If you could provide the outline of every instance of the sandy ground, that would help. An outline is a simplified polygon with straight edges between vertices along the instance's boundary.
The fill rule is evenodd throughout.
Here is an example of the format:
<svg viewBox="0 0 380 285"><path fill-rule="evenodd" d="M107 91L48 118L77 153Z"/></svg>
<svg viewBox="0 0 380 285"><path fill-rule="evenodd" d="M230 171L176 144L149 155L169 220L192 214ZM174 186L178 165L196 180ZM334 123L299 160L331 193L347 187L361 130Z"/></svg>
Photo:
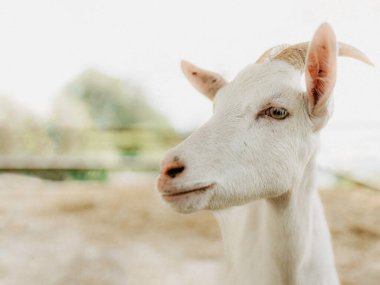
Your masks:
<svg viewBox="0 0 380 285"><path fill-rule="evenodd" d="M193 284L218 284L216 280L221 267L222 249L218 228L211 214L207 212L185 215L174 213L163 204L153 190L153 181L151 177L123 175L116 176L108 183L50 182L33 178L9 175L0 175L0 284L9 285L61 285L78 284L82 285ZM337 265L342 284L355 284L371 285L380 284L380 193L366 190L342 187L321 192L333 238Z"/></svg>

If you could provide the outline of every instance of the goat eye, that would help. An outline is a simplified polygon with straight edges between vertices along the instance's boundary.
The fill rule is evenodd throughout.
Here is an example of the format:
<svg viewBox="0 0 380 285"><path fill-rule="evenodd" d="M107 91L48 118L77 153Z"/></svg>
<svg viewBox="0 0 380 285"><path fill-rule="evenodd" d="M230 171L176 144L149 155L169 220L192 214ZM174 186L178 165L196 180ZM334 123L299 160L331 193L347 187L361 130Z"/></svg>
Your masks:
<svg viewBox="0 0 380 285"><path fill-rule="evenodd" d="M288 116L288 112L285 108L279 107L272 107L268 109L267 108L266 113L265 111L266 115L278 120L282 120L286 118Z"/></svg>

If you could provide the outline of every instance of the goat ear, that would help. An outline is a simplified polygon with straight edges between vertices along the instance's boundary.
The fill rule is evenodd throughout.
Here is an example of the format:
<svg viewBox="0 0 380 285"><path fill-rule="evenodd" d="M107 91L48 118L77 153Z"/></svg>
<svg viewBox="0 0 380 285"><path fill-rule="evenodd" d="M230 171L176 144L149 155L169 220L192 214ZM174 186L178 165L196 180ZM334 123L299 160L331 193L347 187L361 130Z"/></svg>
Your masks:
<svg viewBox="0 0 380 285"><path fill-rule="evenodd" d="M219 75L215 73L210 71L204 70L186 61L181 61L181 68L183 72L192 85L200 92L206 96L212 101L218 90L226 84L225 80Z"/></svg>
<svg viewBox="0 0 380 285"><path fill-rule="evenodd" d="M305 72L307 92L307 102L309 114L312 118L327 119L329 114L328 113L329 102L335 83L336 79L337 45L335 35L330 25L324 22L316 31L310 44L306 60L306 68Z"/></svg>

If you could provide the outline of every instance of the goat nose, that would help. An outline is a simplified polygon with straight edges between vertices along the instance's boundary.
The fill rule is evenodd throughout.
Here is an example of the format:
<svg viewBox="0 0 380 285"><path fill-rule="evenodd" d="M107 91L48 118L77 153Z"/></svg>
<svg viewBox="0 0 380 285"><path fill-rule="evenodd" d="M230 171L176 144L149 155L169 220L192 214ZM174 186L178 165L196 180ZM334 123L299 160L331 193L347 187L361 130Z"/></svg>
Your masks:
<svg viewBox="0 0 380 285"><path fill-rule="evenodd" d="M170 177L170 178L174 178L185 170L185 166L184 163L180 162L177 156L171 161L167 163L167 164L163 166L162 173L163 174Z"/></svg>
<svg viewBox="0 0 380 285"><path fill-rule="evenodd" d="M171 177L171 178L175 178L176 176L177 175L181 173L181 171L182 173L184 169L183 165L182 167L176 167L168 169L165 173L167 175Z"/></svg>

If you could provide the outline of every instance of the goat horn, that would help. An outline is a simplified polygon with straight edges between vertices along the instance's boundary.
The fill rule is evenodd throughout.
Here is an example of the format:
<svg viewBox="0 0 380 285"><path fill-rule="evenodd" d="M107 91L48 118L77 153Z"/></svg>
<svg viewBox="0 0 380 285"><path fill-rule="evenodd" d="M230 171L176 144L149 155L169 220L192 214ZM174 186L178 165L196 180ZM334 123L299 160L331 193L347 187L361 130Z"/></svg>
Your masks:
<svg viewBox="0 0 380 285"><path fill-rule="evenodd" d="M286 44L282 44L273 47L265 51L256 62L257 63L259 63L273 60L281 51L291 46L292 45Z"/></svg>
<svg viewBox="0 0 380 285"><path fill-rule="evenodd" d="M364 53L354 47L344 43L339 42L339 55L341 56L350 57L356 59L365 63L369 65L374 66L374 65Z"/></svg>
<svg viewBox="0 0 380 285"><path fill-rule="evenodd" d="M306 56L309 44L309 42L303 42L286 48L277 54L272 58L275 60L282 60L287 62L295 67L295 68L303 70L305 63ZM339 48L338 52L339 56L350 57L356 59L372 66L374 65L363 52L352 46L344 43L339 42Z"/></svg>

